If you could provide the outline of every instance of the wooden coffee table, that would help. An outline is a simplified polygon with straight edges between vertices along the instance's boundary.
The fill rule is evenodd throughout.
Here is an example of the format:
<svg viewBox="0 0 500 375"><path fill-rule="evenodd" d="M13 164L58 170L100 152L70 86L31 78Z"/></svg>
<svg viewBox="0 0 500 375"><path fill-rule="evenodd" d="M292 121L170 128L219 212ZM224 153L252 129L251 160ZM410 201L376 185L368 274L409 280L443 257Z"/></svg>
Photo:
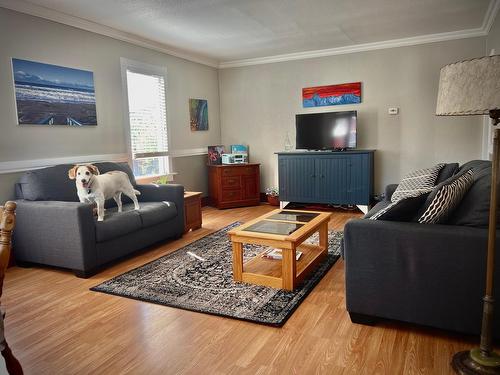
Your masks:
<svg viewBox="0 0 500 375"><path fill-rule="evenodd" d="M328 256L328 223L331 217L331 213L313 211L277 209L267 214L250 221L228 232L232 242L233 268L233 277L235 281L255 284L290 290L294 289L313 270ZM243 243L265 245L274 248L282 249L282 260L277 260L264 258L260 254L243 264ZM302 243L316 232L319 232L319 245ZM296 261L296 249L303 253L300 259Z"/></svg>

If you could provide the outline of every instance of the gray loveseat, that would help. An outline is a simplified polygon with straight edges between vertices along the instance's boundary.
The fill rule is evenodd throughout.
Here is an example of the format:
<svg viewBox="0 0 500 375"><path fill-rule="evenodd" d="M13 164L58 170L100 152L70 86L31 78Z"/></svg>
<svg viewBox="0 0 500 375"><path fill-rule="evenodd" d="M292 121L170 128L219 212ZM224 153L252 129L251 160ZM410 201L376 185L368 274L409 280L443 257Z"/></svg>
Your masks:
<svg viewBox="0 0 500 375"><path fill-rule="evenodd" d="M363 219L352 220L346 224L344 246L346 289L346 306L354 323L373 323L378 318L386 318L478 335L481 327L482 303L485 286L485 278L491 163L487 161L472 161L464 165L458 170L474 169L474 183L446 224L421 224L414 222L382 221ZM376 205L366 216L369 217L387 204L397 185L388 185L385 200ZM500 256L496 256L496 283L495 300L500 302ZM500 307L497 301L494 323L494 336L500 338ZM497 230L496 254L500 254L500 231Z"/></svg>
<svg viewBox="0 0 500 375"><path fill-rule="evenodd" d="M68 179L68 171L73 165L62 165L26 172L16 185L17 220L13 251L16 261L20 265L41 264L71 269L78 277L88 277L95 273L104 265L140 249L169 238L177 238L182 235L184 227L184 190L182 185L138 185L127 163L96 163L101 173L113 170L120 170L126 172L135 188L142 193L139 197L140 211L134 211L132 202L126 197L122 196L123 212L118 214L115 202L111 200L107 201L104 221L100 222L93 216L93 205L79 202L74 181Z"/></svg>

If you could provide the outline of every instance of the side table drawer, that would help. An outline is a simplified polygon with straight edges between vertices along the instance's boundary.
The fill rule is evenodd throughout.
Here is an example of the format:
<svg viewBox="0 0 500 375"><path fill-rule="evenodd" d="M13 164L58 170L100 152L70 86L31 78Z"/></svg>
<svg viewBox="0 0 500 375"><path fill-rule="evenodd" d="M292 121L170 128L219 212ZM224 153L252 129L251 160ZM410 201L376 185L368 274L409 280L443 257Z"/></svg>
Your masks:
<svg viewBox="0 0 500 375"><path fill-rule="evenodd" d="M236 201L241 199L241 190L223 190L222 193L221 197L221 201L227 202L228 201Z"/></svg>
<svg viewBox="0 0 500 375"><path fill-rule="evenodd" d="M240 182L240 178L239 176L236 176L232 177L222 177L221 182L222 180L222 186L224 189L233 188L240 188L241 186Z"/></svg>

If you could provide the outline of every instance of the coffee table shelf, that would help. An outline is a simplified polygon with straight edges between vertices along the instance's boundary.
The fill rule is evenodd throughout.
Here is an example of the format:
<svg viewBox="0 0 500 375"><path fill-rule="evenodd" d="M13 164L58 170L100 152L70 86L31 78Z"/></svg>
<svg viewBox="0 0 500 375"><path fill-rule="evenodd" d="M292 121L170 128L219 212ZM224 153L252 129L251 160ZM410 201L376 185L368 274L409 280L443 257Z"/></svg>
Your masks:
<svg viewBox="0 0 500 375"><path fill-rule="evenodd" d="M235 281L244 282L292 290L313 270L328 256L328 223L332 214L323 212L291 210L282 210L278 209L242 225L229 232L233 247L233 277ZM282 250L283 259L279 260L264 258L259 254L243 264L243 243L265 245ZM291 223L300 224L290 233L268 233L273 227L273 223ZM279 220L269 218L278 214L291 215L298 213L305 214L302 218L308 216L307 221ZM319 245L303 243L307 238L319 231ZM294 259L297 249L303 253L299 260ZM283 226L277 225L276 232L283 231ZM258 232L261 227L265 232Z"/></svg>
<svg viewBox="0 0 500 375"><path fill-rule="evenodd" d="M273 283L277 289L282 287L282 261L278 259L263 258L261 253L243 264L243 282L247 282L251 283L255 279L255 275L260 276L266 276L275 279ZM326 255L323 247L317 245L307 244L302 244L296 249L303 253L300 259L296 263L296 278L297 282L302 282L305 277L312 271L316 264L321 263L326 257Z"/></svg>

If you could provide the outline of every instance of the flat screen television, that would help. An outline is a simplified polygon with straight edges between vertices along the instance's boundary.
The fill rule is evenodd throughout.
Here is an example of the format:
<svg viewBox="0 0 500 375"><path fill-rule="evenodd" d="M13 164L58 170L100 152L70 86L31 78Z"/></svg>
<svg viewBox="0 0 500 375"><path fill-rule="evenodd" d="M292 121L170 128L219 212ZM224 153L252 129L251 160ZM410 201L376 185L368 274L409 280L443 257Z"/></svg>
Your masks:
<svg viewBox="0 0 500 375"><path fill-rule="evenodd" d="M296 114L296 149L319 150L341 150L355 148L357 139L356 135L357 127L357 111L344 111L340 112L333 112L306 114Z"/></svg>

